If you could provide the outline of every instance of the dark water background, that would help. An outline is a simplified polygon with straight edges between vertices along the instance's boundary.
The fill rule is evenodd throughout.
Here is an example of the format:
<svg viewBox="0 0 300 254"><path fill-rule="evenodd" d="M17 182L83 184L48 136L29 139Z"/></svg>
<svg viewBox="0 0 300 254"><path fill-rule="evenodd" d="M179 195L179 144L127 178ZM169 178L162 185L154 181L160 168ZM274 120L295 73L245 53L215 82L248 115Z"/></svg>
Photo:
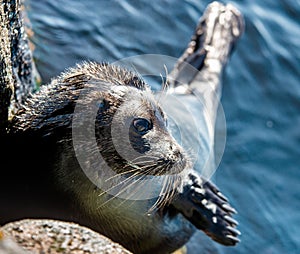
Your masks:
<svg viewBox="0 0 300 254"><path fill-rule="evenodd" d="M239 213L236 217L240 224L242 242L236 247L225 247L214 243L200 232L195 235L188 244L189 253L300 253L300 29L300 0L294 0L254 0L237 0L231 2L236 5L245 16L246 24L245 34L239 42L224 75L224 84L222 101L227 121L227 142L224 156L215 176L215 182L228 197ZM46 82L65 68L83 60L91 60L112 62L125 57L146 53L167 55L177 57L181 54L189 40L197 21L210 1L185 0L141 1L107 1L43 0L39 1L27 0L29 15L34 33L35 55L39 71Z"/></svg>

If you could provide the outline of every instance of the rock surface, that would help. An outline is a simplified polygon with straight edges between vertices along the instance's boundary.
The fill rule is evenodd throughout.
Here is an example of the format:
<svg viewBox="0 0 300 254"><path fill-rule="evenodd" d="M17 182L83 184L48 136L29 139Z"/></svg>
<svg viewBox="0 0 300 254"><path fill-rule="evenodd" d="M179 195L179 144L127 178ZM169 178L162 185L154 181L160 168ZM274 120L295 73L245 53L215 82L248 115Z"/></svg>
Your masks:
<svg viewBox="0 0 300 254"><path fill-rule="evenodd" d="M49 254L60 253L88 254L92 253L123 254L130 254L130 252L118 244L113 242L109 239L85 227L83 227L77 224L52 220L36 220L28 219L26 220L18 221L7 224L0 229L0 254L8 254L12 253L25 254L36 254L45 253Z"/></svg>
<svg viewBox="0 0 300 254"><path fill-rule="evenodd" d="M29 94L36 88L36 84L35 80L37 76L32 58L32 55L29 46L27 37L23 23L23 14L21 10L21 5L20 0L0 0L0 134L5 132L9 117L12 117L15 112L19 109Z"/></svg>

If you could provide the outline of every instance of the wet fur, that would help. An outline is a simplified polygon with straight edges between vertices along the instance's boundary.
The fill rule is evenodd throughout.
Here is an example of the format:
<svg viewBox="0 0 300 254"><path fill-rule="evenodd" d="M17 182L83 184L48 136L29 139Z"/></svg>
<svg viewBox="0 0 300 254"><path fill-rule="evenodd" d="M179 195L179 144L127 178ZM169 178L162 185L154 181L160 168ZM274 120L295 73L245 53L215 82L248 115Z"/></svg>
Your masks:
<svg viewBox="0 0 300 254"><path fill-rule="evenodd" d="M170 135L165 125L165 116L154 97L149 87L136 75L119 67L106 64L85 63L67 71L28 99L23 108L11 122L9 132L11 136L27 137L41 140L42 157L48 157L48 166L59 194L63 191L72 209L79 211L75 213L75 221L79 221L121 243L126 247L136 252L146 252L155 246L159 251L164 252L178 248L190 237L194 229L183 217L174 210L164 211L164 207L169 204L177 188L181 188L182 179L186 173L185 169L189 162L182 149ZM81 146L92 155L100 152L109 166L119 174L128 173L129 178L134 177L138 180L145 175L169 175L161 190L161 198L149 200L125 200L109 195L98 188L84 175L76 158L72 142L72 122L74 109L77 102L87 107L92 104L97 104L99 108L95 121L96 137L98 146L98 150L91 150L88 142ZM132 144L138 144L135 150L143 148L140 152L141 156L128 161L121 157L115 149L111 135L111 125L115 114L125 102L130 102L116 118L116 121L123 122L127 114L134 116L151 118L155 128L146 135L140 144L141 137L132 137ZM89 95L82 100L80 95L86 88L92 89ZM180 233L181 235L176 244L170 240ZM98 86L102 86L100 90L92 90Z"/></svg>

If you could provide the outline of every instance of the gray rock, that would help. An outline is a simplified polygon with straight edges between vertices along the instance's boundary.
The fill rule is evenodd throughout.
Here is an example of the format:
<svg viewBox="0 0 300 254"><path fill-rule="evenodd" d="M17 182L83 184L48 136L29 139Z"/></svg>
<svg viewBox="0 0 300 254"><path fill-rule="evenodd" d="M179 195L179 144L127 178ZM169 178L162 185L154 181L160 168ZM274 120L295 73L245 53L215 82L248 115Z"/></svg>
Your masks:
<svg viewBox="0 0 300 254"><path fill-rule="evenodd" d="M23 23L23 14L21 10L21 5L20 0L0 0L0 79L0 132L4 133L7 125L8 119L10 117L19 109L26 98L36 87L35 79L37 76L32 58L32 54L30 50L27 37Z"/></svg>
<svg viewBox="0 0 300 254"><path fill-rule="evenodd" d="M11 253L26 254L30 253L35 254L46 253L51 254L58 253L91 254L89 253L129 254L130 252L118 244L113 242L109 239L87 228L74 223L51 220L43 220L45 219L38 220L28 219L7 224L0 229L0 254L9 254ZM21 245L23 249L19 249Z"/></svg>

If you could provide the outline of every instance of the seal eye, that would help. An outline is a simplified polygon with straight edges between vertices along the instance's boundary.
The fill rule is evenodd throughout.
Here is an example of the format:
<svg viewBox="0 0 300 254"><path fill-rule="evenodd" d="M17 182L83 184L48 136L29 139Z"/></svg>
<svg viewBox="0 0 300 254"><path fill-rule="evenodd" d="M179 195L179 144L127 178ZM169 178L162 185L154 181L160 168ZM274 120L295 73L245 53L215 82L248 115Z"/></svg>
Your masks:
<svg viewBox="0 0 300 254"><path fill-rule="evenodd" d="M133 125L134 127L140 135L144 135L145 134L151 129L152 129L152 124L146 119L142 118L138 118L138 119L133 120Z"/></svg>

